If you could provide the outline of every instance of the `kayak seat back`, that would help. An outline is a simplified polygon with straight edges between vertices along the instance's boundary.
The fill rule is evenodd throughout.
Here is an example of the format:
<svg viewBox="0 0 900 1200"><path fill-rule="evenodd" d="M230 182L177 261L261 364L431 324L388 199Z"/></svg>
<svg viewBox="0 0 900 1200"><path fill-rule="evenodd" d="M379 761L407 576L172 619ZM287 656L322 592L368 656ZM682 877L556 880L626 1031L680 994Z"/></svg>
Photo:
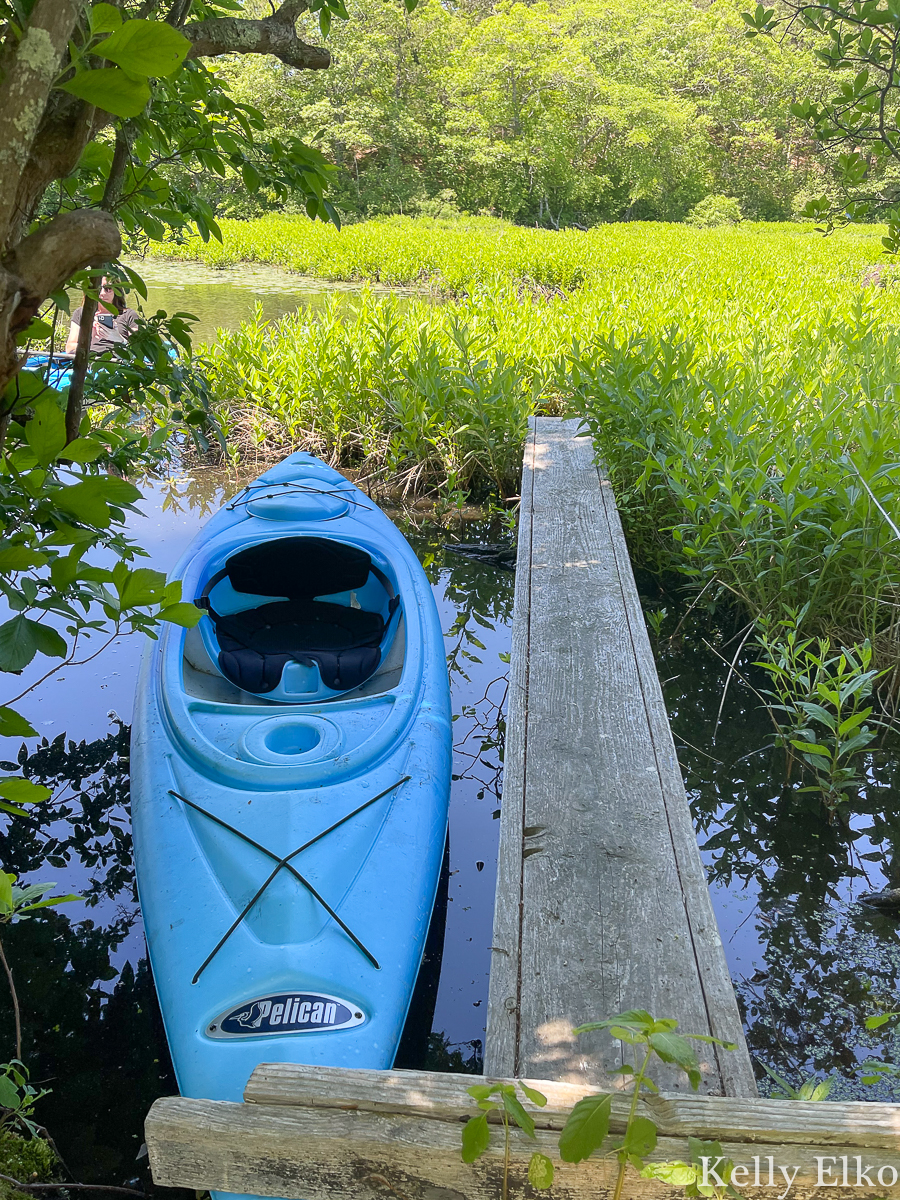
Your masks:
<svg viewBox="0 0 900 1200"><path fill-rule="evenodd" d="M246 692L292 702L314 700L356 689L378 669L399 602L387 577L372 564L369 554L357 547L316 537L290 537L261 542L232 556L221 570L212 576L196 603L206 609L215 629L218 667L225 678ZM282 683L286 668L293 662L310 669L300 692Z"/></svg>

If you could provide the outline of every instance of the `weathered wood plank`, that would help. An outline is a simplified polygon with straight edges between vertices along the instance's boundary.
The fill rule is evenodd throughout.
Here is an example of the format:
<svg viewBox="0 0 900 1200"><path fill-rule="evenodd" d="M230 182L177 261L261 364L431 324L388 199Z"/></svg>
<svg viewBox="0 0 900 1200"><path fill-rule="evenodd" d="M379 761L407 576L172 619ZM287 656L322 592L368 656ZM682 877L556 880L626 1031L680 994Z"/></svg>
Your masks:
<svg viewBox="0 0 900 1200"><path fill-rule="evenodd" d="M756 1087L722 946L717 930L618 515L608 484L602 487L589 440L576 437L577 422L537 418L532 424L524 462L509 717L485 1067L490 1074L607 1082L621 1052L602 1032L573 1039L572 1026L635 1006L678 1019L683 1032L713 1034L739 1044L732 1054L705 1047L701 1056L705 1092L755 1095ZM675 1069L662 1069L659 1081L669 1089L689 1086Z"/></svg>
<svg viewBox="0 0 900 1200"><path fill-rule="evenodd" d="M408 1200L494 1200L500 1195L503 1164L503 1138L498 1129L485 1156L472 1166L460 1161L460 1123L393 1114L191 1100L176 1097L156 1100L146 1121L146 1138L154 1180L156 1184L309 1200L368 1200L377 1195ZM594 1156L579 1165L559 1162L554 1131L537 1130L534 1142L515 1129L511 1135L510 1195L519 1198L533 1193L526 1183L527 1162L536 1148L555 1160L556 1178L546 1200L606 1200L611 1197L616 1169L614 1161ZM741 1188L747 1198L787 1195L793 1200L815 1196L822 1146L722 1142L723 1153L749 1169L748 1183L753 1181L754 1156L762 1168L761 1187ZM857 1145L827 1146L827 1159L847 1156L851 1185L855 1183L855 1155L862 1154L860 1167L890 1168L900 1177L900 1155L896 1150L862 1151ZM871 1186L830 1187L827 1194L847 1200L851 1197L900 1197L900 1186L879 1186L875 1172L870 1170ZM640 1178L631 1170L626 1193L629 1198L677 1198L684 1191ZM651 1159L658 1162L685 1158L688 1146L685 1138L662 1138ZM771 1156L778 1187L766 1186L767 1157ZM783 1167L796 1177L788 1190L778 1171Z"/></svg>
<svg viewBox="0 0 900 1200"><path fill-rule="evenodd" d="M513 1075L518 1052L522 878L525 835L523 821L525 780L531 571L527 568L532 556L532 519L535 466L535 425L531 421L524 448L517 546L517 566L514 597L514 616L511 633L510 668L500 828L484 1064L485 1072L501 1075Z"/></svg>
<svg viewBox="0 0 900 1200"><path fill-rule="evenodd" d="M738 1052L715 1051L725 1096L757 1096L757 1090L752 1067L743 1039L734 1039L732 1031L743 1028L709 892L666 708L612 486L598 471L611 542L616 556L619 578L655 765L658 771L676 866L690 928L692 944L711 1034L723 1040L739 1040Z"/></svg>
<svg viewBox="0 0 900 1200"><path fill-rule="evenodd" d="M829 1146L849 1144L862 1148L900 1149L900 1105L864 1102L817 1102L705 1096L679 1093L669 1093L640 1102L638 1113L650 1117L663 1135L754 1143L759 1142ZM255 1105L332 1108L421 1117L459 1123L475 1113L474 1102L465 1090L473 1083L473 1076L419 1071L378 1071L276 1063L257 1066L245 1090L244 1100ZM546 1095L548 1102L543 1109L522 1100L539 1128L561 1130L575 1102L596 1090L589 1085L529 1079L524 1082ZM623 1129L630 1101L625 1095L613 1101L611 1129Z"/></svg>

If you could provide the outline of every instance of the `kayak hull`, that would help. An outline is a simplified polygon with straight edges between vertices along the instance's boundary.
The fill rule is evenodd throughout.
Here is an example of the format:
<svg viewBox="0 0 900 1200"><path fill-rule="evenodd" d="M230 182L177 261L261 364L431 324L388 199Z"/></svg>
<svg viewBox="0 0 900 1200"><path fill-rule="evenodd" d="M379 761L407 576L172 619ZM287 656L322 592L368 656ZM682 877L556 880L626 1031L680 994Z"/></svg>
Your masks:
<svg viewBox="0 0 900 1200"><path fill-rule="evenodd" d="M132 801L136 872L153 973L180 1090L184 1096L239 1101L253 1068L265 1060L386 1069L393 1063L421 960L443 858L450 781L451 719L443 641L430 585L409 545L371 501L310 455L299 454L264 476L208 523L174 571L189 599L242 547L285 537L322 537L365 551L400 599L381 674L350 693L292 704L242 692L215 670L213 625L199 631L170 626L146 650L139 678L132 738ZM347 511L330 516L337 495ZM316 488L328 494L317 513Z"/></svg>

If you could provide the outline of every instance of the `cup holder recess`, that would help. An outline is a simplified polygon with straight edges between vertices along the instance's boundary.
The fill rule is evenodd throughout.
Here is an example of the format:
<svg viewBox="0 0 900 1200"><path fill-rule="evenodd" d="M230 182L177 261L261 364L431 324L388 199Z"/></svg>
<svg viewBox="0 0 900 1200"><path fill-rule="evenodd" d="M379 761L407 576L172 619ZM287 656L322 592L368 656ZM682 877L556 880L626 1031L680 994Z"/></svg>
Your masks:
<svg viewBox="0 0 900 1200"><path fill-rule="evenodd" d="M305 722L295 721L274 725L264 735L264 746L273 753L284 756L294 756L308 753L322 741L322 730Z"/></svg>
<svg viewBox="0 0 900 1200"><path fill-rule="evenodd" d="M287 714L257 721L245 730L241 738L242 751L251 761L285 767L313 763L338 754L343 740L340 729L331 721L316 715Z"/></svg>

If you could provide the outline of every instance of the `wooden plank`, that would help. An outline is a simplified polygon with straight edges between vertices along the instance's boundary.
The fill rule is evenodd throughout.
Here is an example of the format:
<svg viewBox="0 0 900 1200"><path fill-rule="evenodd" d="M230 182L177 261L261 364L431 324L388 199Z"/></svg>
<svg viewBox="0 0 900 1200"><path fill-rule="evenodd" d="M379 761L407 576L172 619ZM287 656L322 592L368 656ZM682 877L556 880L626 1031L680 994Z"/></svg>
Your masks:
<svg viewBox="0 0 900 1200"><path fill-rule="evenodd" d="M657 671L612 486L598 471L611 542L617 559L619 580L638 674L655 766L658 771L676 866L690 926L691 940L711 1034L723 1040L738 1040L738 1052L716 1051L723 1093L727 1096L757 1096L756 1081L743 1037L741 1019L698 848L697 839ZM739 1039L733 1037L735 1028L742 1032Z"/></svg>
<svg viewBox="0 0 900 1200"><path fill-rule="evenodd" d="M756 1095L755 1081L705 879L618 515L608 484L602 487L589 439L575 437L578 422L534 419L525 455L513 638L514 685L511 689L485 1067L490 1074L605 1083L622 1060L620 1048L601 1032L573 1039L572 1026L635 1007L678 1020L682 1031L723 1037L739 1044L731 1054L704 1047L701 1054L702 1088L710 1093ZM669 1090L689 1087L684 1075L666 1067L659 1080Z"/></svg>
<svg viewBox="0 0 900 1200"><path fill-rule="evenodd" d="M519 1036L521 910L524 860L524 803L529 652L529 642L533 496L535 467L535 423L531 419L524 448L517 545L517 563L510 654L510 667L500 827L484 1063L486 1073L507 1076L515 1074Z"/></svg>
<svg viewBox="0 0 900 1200"><path fill-rule="evenodd" d="M705 1096L679 1093L667 1093L641 1101L637 1112L652 1119L662 1135L718 1140L828 1146L846 1144L868 1148L897 1149L900 1144L900 1104L861 1102L818 1102ZM463 1122L476 1111L466 1089L473 1084L473 1076L420 1071L382 1071L277 1063L257 1066L243 1094L247 1104L321 1107L422 1117L451 1122ZM524 1082L546 1095L548 1103L542 1109L523 1099L538 1128L561 1130L575 1102L596 1090L588 1085L529 1079ZM623 1129L631 1100L624 1095L613 1099L611 1127L614 1131Z"/></svg>
<svg viewBox="0 0 900 1200"><path fill-rule="evenodd" d="M219 1102L172 1097L155 1101L146 1122L146 1138L154 1182L161 1185L310 1200L370 1200L374 1196L404 1200L494 1200L502 1193L503 1137L498 1129L484 1158L469 1166L460 1159L460 1123L386 1113ZM741 1187L746 1198L785 1196L798 1200L820 1196L817 1158L827 1157L827 1167L841 1169L840 1156L847 1156L851 1187L830 1187L826 1195L841 1197L900 1197L900 1186L878 1185L876 1170L892 1167L894 1178L900 1177L900 1154L895 1150L863 1151L853 1143L823 1147L723 1141L722 1153L749 1169L749 1183L753 1181L754 1158L762 1169L761 1187ZM511 1132L510 1191L515 1198L534 1194L526 1182L527 1163L534 1149L546 1154L556 1163L556 1178L546 1200L606 1200L613 1195L615 1160L594 1156L578 1165L559 1162L555 1131L537 1129L534 1142L516 1129ZM630 1199L683 1197L683 1190L641 1178L629 1170L626 1194ZM650 1158L654 1161L684 1160L687 1150L686 1139L663 1137ZM871 1185L855 1186L855 1156L859 1153L863 1170L870 1168ZM770 1155L778 1186L769 1187L765 1178ZM783 1166L794 1177L789 1188L778 1172Z"/></svg>

